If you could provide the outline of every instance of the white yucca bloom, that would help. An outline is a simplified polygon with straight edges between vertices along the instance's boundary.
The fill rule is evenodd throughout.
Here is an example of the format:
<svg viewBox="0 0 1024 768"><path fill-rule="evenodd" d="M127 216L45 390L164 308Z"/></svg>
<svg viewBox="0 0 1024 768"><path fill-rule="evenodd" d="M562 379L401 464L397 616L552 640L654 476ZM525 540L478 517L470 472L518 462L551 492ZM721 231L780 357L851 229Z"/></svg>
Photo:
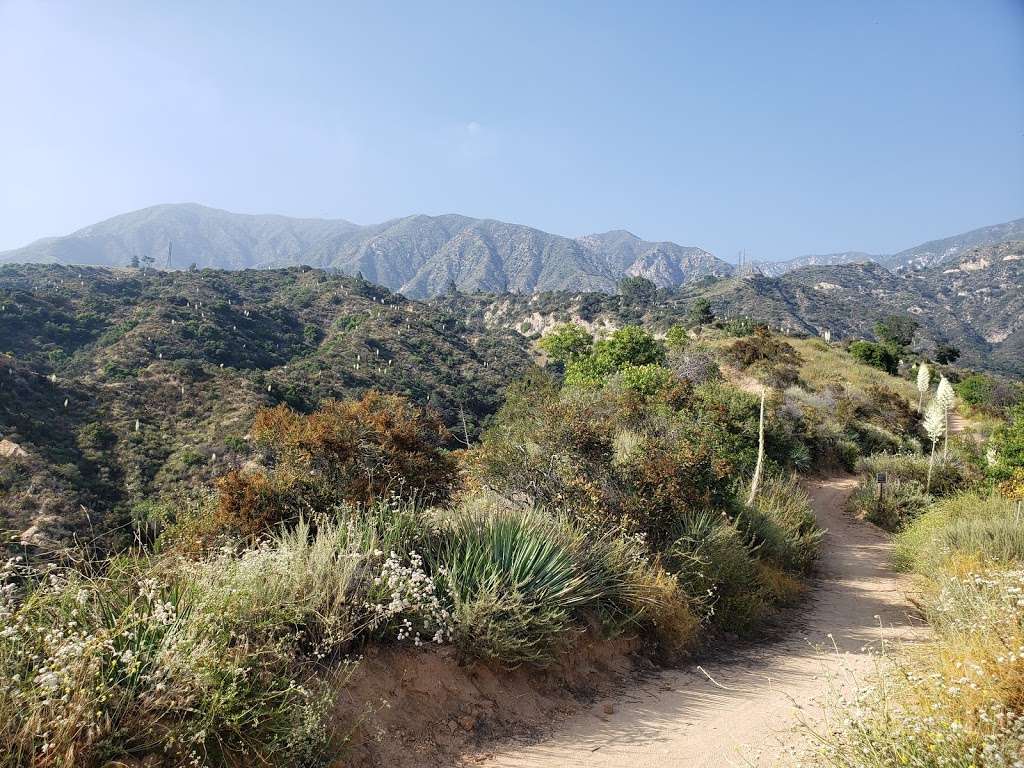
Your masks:
<svg viewBox="0 0 1024 768"><path fill-rule="evenodd" d="M922 362L918 368L917 379L917 388L919 391L919 404L918 408L919 414L922 410L924 394L929 390L931 378L931 373L926 363Z"/></svg>
<svg viewBox="0 0 1024 768"><path fill-rule="evenodd" d="M947 433L946 413L937 397L929 403L923 419L922 425L932 444L929 461L925 492L930 491L930 483L934 461L935 450L938 440Z"/></svg>
<svg viewBox="0 0 1024 768"><path fill-rule="evenodd" d="M931 401L924 415L922 425L928 437L934 444L945 434L946 428L944 409L937 398Z"/></svg>
<svg viewBox="0 0 1024 768"><path fill-rule="evenodd" d="M945 376L941 376L936 393L936 400L944 411L952 409L955 403L955 394L952 386L949 381Z"/></svg>
<svg viewBox="0 0 1024 768"><path fill-rule="evenodd" d="M944 441L943 460L947 459L948 451L949 429L949 415L955 404L955 394L952 386L946 377L942 376L940 380L937 388L935 400L939 405L943 412L944 424Z"/></svg>

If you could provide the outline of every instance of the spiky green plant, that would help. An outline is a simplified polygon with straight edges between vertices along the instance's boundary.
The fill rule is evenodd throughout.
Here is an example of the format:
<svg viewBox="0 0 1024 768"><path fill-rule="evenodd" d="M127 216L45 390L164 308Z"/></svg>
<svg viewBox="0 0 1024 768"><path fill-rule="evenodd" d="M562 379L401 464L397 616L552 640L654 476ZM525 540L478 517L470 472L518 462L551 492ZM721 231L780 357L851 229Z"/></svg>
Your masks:
<svg viewBox="0 0 1024 768"><path fill-rule="evenodd" d="M582 614L589 611L599 613L631 589L625 572L611 567L601 555L607 543L600 537L586 536L571 524L538 511L495 510L478 514L464 514L452 521L435 552L428 555L439 586L448 593L454 610L456 642L469 653L513 664L524 662L541 663L549 661L561 643L582 625Z"/></svg>

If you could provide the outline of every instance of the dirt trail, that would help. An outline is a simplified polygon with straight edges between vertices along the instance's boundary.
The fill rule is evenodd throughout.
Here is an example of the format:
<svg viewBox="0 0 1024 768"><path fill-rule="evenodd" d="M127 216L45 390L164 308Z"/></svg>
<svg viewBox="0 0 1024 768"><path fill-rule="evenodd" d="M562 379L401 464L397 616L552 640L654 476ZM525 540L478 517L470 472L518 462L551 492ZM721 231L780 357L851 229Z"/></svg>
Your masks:
<svg viewBox="0 0 1024 768"><path fill-rule="evenodd" d="M870 674L876 665L866 649L877 646L881 638L911 640L920 635L903 596L899 580L890 567L890 547L887 536L875 527L846 517L843 504L856 483L853 477L807 482L819 523L828 530L823 546L820 571L806 611L794 619L793 627L775 642L746 647L701 664L716 686L698 668L666 672L619 697L601 701L557 730L551 739L536 744L504 748L482 763L490 768L549 768L584 765L590 768L674 768L738 766L777 766L793 764L787 748L799 744L793 727L801 720L816 719L830 680L848 670L860 677Z"/></svg>

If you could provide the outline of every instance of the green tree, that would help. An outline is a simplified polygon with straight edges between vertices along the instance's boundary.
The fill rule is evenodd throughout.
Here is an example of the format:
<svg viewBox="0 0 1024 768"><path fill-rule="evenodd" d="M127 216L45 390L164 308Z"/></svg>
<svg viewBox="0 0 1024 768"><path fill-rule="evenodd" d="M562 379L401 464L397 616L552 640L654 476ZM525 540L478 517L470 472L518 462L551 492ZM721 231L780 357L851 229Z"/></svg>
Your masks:
<svg viewBox="0 0 1024 768"><path fill-rule="evenodd" d="M627 325L616 331L607 339L599 341L595 346L594 355L599 359L608 361L616 371L626 365L634 365L663 364L666 357L666 351L663 345L649 333L639 326Z"/></svg>
<svg viewBox="0 0 1024 768"><path fill-rule="evenodd" d="M655 299L657 291L657 286L650 280L641 276L630 276L621 280L619 284L619 291L623 298L629 303L643 306L651 304Z"/></svg>
<svg viewBox="0 0 1024 768"><path fill-rule="evenodd" d="M619 376L623 387L648 396L653 395L670 387L675 379L674 375L671 370L663 366L652 364L634 366L626 366L620 370Z"/></svg>
<svg viewBox="0 0 1024 768"><path fill-rule="evenodd" d="M593 343L593 336L583 327L574 323L567 323L557 327L547 334L539 341L539 345L546 353L550 360L564 364L587 355L591 350Z"/></svg>
<svg viewBox="0 0 1024 768"><path fill-rule="evenodd" d="M638 326L627 325L616 331L608 338L597 342L591 354L571 359L566 366L565 385L594 388L602 386L609 376L625 369L646 366L660 367L665 361L667 354L664 346L650 334Z"/></svg>
<svg viewBox="0 0 1024 768"><path fill-rule="evenodd" d="M918 321L910 316L898 315L893 315L875 323L874 330L876 337L883 343L893 347L898 353L911 345L914 336L919 326Z"/></svg>
<svg viewBox="0 0 1024 768"><path fill-rule="evenodd" d="M849 351L853 357L864 363L880 369L893 375L897 374L898 366L898 360L895 354L888 346L864 340L859 340L851 343L849 347Z"/></svg>
<svg viewBox="0 0 1024 768"><path fill-rule="evenodd" d="M704 297L700 297L694 301L689 310L689 318L692 325L706 325L712 323L715 318L710 301Z"/></svg>
<svg viewBox="0 0 1024 768"><path fill-rule="evenodd" d="M689 345L690 339L687 330L684 325L676 324L667 330L665 341L667 348L672 351L677 351L685 349Z"/></svg>
<svg viewBox="0 0 1024 768"><path fill-rule="evenodd" d="M935 355L935 361L940 364L946 365L954 362L962 356L959 348L953 346L945 343L937 344Z"/></svg>

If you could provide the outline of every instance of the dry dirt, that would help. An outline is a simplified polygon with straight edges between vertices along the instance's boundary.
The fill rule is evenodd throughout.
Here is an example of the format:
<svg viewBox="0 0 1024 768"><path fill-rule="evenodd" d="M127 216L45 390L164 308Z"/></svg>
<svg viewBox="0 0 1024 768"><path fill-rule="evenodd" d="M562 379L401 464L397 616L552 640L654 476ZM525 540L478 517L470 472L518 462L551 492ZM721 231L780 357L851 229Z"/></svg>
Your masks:
<svg viewBox="0 0 1024 768"><path fill-rule="evenodd" d="M807 482L820 524L828 529L823 546L820 574L813 588L808 609L793 620L793 626L773 643L744 646L687 669L662 672L617 697L601 699L557 728L551 736L531 744L510 745L486 754L469 757L466 761L494 768L549 768L584 765L590 768L720 768L724 766L778 766L791 764L790 749L800 749L803 737L795 725L818 720L828 690L853 675L861 679L874 671L877 660L868 653L882 639L912 641L923 634L904 596L900 580L890 567L890 544L885 533L867 523L854 520L843 513L844 501L857 482L851 477Z"/></svg>

